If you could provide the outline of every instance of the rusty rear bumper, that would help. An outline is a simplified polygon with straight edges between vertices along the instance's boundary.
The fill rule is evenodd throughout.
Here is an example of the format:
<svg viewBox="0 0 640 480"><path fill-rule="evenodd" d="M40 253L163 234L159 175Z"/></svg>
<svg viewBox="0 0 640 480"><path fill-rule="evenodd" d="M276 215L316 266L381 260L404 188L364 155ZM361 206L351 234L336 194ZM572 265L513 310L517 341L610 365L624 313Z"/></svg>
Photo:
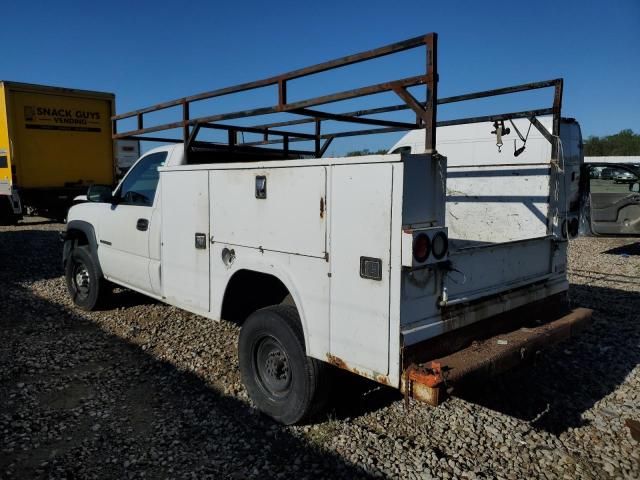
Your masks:
<svg viewBox="0 0 640 480"><path fill-rule="evenodd" d="M539 325L523 327L478 341L474 341L467 347L450 354L422 363L413 363L406 368L403 374L401 388L404 394L435 406L441 403L451 391L457 387L482 380L505 371L533 357L545 346L562 341L575 334L590 323L592 310L578 308L561 317Z"/></svg>

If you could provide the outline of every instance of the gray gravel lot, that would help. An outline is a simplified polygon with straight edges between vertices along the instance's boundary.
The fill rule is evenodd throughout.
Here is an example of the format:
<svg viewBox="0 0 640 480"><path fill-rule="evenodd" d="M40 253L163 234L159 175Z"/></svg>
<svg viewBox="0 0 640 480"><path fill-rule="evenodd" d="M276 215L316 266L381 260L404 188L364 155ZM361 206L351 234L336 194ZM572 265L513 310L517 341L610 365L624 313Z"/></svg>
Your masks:
<svg viewBox="0 0 640 480"><path fill-rule="evenodd" d="M0 478L460 478L640 478L640 444L633 439L623 421L640 418L640 243L630 238L605 239L585 238L571 242L571 295L576 304L595 309L593 325L581 335L545 353L535 366L510 373L461 398L454 398L435 409L412 401L408 411L401 397L393 390L343 374L337 375L328 413L310 426L282 427L254 412L240 383L236 357L237 325L224 321L216 323L124 290L117 290L107 309L87 314L72 307L63 281L58 233L64 225L32 220L17 227L0 227Z"/></svg>

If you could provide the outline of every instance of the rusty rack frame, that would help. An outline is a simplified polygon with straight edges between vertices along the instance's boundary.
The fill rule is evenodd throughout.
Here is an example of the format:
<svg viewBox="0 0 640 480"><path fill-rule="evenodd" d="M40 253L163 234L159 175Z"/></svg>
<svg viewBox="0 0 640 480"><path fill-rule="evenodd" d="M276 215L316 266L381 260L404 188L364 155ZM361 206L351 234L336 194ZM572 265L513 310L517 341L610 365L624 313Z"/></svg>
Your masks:
<svg viewBox="0 0 640 480"><path fill-rule="evenodd" d="M553 137L559 135L560 114L562 95L562 79L531 83L439 99L437 95L437 33L425 35L256 81L219 89L155 105L111 117L114 139L136 139L146 141L184 143L186 158L195 149L222 149L227 152L239 152L278 154L278 158L306 156L321 157L335 138L412 130L419 128L425 128L425 147L427 152L435 151L436 139L436 126L453 125L486 121L497 121L518 118L528 118L554 146ZM288 102L286 82L420 47L426 47L425 70L423 74L293 102ZM550 87L555 89L553 106L549 108L435 122L438 105ZM271 106L194 118L190 117L190 106L196 102L277 85L277 103ZM331 113L311 108L327 104L392 91L402 100L402 104L341 113ZM300 114L300 119L247 126L233 125L221 122L277 113ZM182 111L182 120L145 128L145 115L179 106ZM322 133L322 124L325 120L373 126L377 128ZM416 123L402 122L367 117L373 115L411 109L416 115ZM229 132L227 144L201 141L196 138L203 128ZM315 124L314 134L282 130L282 127L310 124ZM118 121L137 118L137 129L118 133ZM407 89L421 85L426 87L426 102L420 102ZM147 136L152 133L176 129L182 129L182 138ZM553 132L548 132L535 117L553 114ZM262 141L238 142L238 132L263 135ZM290 143L314 141L314 151L290 149ZM260 147L282 144L282 150Z"/></svg>
<svg viewBox="0 0 640 480"><path fill-rule="evenodd" d="M438 99L436 105L459 102L470 100L547 88L554 88L554 94L553 107L547 108L512 112L440 121L435 122L436 127L482 122L490 122L521 118L528 118L555 148L554 137L558 138L561 113L561 107L563 83L563 79L555 79L551 80L530 83ZM334 120L351 121L345 118L362 117L377 114L405 110L411 108L405 103L392 106L361 110L338 114L326 114L317 111L323 115L315 119L302 119L258 125L254 128L263 128L270 129L278 127L297 125L326 120ZM403 126L391 127L323 134L319 137L327 142L336 138L403 131L408 129ZM536 117L544 115L553 115L553 129L550 133L539 121ZM252 146L281 143L283 140L266 140L243 144ZM411 129L424 128L430 130L428 126L417 121ZM289 141L303 141L297 139ZM432 136L435 140L435 132ZM555 154L551 155L555 158Z"/></svg>

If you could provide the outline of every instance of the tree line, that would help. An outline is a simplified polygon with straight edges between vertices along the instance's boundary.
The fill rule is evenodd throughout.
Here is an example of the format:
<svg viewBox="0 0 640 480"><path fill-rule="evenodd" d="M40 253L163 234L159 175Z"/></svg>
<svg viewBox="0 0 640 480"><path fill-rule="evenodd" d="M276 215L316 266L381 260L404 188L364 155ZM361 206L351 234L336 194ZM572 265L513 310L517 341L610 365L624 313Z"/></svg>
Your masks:
<svg viewBox="0 0 640 480"><path fill-rule="evenodd" d="M636 134L630 129L625 129L616 134L605 136L589 136L584 142L584 156L636 156L640 155L640 134Z"/></svg>

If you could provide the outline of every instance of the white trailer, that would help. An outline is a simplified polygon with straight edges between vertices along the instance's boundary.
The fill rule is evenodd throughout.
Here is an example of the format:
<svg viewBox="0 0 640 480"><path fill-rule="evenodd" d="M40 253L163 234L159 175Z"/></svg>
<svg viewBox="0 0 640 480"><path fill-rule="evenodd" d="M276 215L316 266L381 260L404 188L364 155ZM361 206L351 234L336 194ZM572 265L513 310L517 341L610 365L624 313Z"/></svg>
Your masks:
<svg viewBox="0 0 640 480"><path fill-rule="evenodd" d="M73 207L69 214L63 259L70 296L79 307L92 310L102 298L109 281L214 320L222 318L242 321L238 352L242 378L253 402L261 411L284 423L298 422L317 411L326 395L330 365L361 375L437 406L452 387L489 370L495 373L532 356L545 344L565 338L589 321L590 311L568 307L566 202L568 185L554 146L540 166L536 165L535 201L546 220L523 239L514 220L493 211L484 221L509 224L495 229L478 219L448 227L446 218L447 158L435 152L435 103L418 104L405 88L413 83L427 85L435 98L435 38L433 34L268 79L182 99L184 142L157 148L142 155L115 190L97 185L88 191L88 202ZM321 136L322 118L410 130L414 124L366 118L367 112L338 114L306 109L312 106L375 92L395 91L424 121L425 152L342 158L321 158L331 137ZM420 45L427 46L430 60L425 75L327 96L287 103L286 81ZM190 119L189 103L268 85L278 85L278 105ZM215 122L272 113L290 111L309 117L315 125L314 134L281 130L296 120L252 127ZM558 80L533 86L556 88L556 103L550 133L537 118L538 112L503 114L501 118L526 118L549 136L560 134ZM238 142L237 132L265 135L260 144L270 145L269 136L280 136L282 151ZM196 139L201 128L228 131L227 145ZM169 102L114 117L114 121L135 116L142 127L144 114L176 105ZM176 128L176 122L117 134L115 138L141 135ZM298 139L314 142L313 152L292 151L289 143ZM498 165L484 179L504 178L505 165ZM460 153L456 161L473 171L473 160ZM477 97L500 93L478 92ZM531 86L512 87L521 92Z"/></svg>
<svg viewBox="0 0 640 480"><path fill-rule="evenodd" d="M140 140L131 140L121 139L116 141L115 142L115 150L117 174L119 178L123 176L137 160L140 156Z"/></svg>
<svg viewBox="0 0 640 480"><path fill-rule="evenodd" d="M599 164L612 163L625 165L640 166L640 156L585 156L584 161L588 164L592 163Z"/></svg>

